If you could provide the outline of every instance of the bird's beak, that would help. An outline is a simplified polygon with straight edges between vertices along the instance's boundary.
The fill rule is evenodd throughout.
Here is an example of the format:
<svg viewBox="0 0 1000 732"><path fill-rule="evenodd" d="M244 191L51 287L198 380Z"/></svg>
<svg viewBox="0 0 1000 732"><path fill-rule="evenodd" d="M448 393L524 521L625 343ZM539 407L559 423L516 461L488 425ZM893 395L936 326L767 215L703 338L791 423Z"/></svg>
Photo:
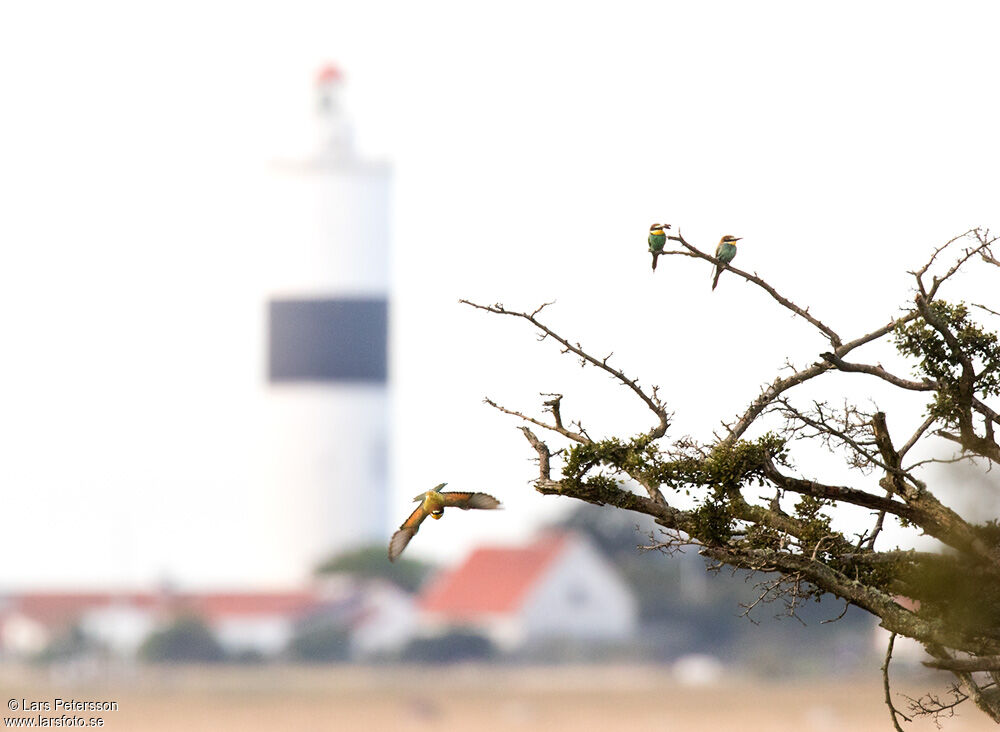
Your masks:
<svg viewBox="0 0 1000 732"><path fill-rule="evenodd" d="M738 238L734 238L733 241L738 241L742 239L742 237L736 237Z"/></svg>

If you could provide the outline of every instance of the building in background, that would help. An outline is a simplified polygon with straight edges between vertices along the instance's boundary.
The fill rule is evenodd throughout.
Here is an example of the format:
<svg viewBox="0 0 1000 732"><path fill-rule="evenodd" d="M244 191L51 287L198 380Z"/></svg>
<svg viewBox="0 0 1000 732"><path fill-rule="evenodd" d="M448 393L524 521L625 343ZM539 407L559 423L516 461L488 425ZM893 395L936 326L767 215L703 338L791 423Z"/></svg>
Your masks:
<svg viewBox="0 0 1000 732"><path fill-rule="evenodd" d="M0 607L0 657L10 659L29 659L38 657L75 634L80 638L78 654L88 649L121 658L133 658L149 635L184 617L199 618L214 633L222 647L230 654L251 651L268 658L283 652L292 637L296 620L322 606L323 596L313 589L284 592L176 594L168 592L146 593L30 593L8 596Z"/></svg>
<svg viewBox="0 0 1000 732"><path fill-rule="evenodd" d="M177 592L167 589L147 593L73 592L24 593L0 596L0 661L96 654L123 659L139 658L147 640L186 619L196 619L207 629L227 659L359 660L405 657L411 643L470 631L487 638L501 654L550 649L568 643L578 648L628 647L638 633L638 609L634 593L616 569L584 534L552 531L523 546L477 548L455 568L431 580L416 597L385 580L346 573L332 575L286 591L216 592Z"/></svg>
<svg viewBox="0 0 1000 732"><path fill-rule="evenodd" d="M594 643L625 643L634 639L638 626L638 605L632 591L616 569L583 534L552 532L523 547L482 547L475 550L456 568L441 575L424 589L418 601L421 628L425 635L458 630L470 630L484 634L501 650L512 651L555 641L576 641Z"/></svg>
<svg viewBox="0 0 1000 732"><path fill-rule="evenodd" d="M272 488L288 498L281 512L294 517L297 529L288 533L289 553L305 570L332 553L363 544L383 541L387 535L389 420L388 333L389 316L389 200L390 170L387 164L359 159L354 148L350 122L342 106L343 78L337 67L322 68L316 81L318 147L312 158L276 167L272 205L282 216L274 230L278 240L269 243L263 286L267 313L265 427Z"/></svg>
<svg viewBox="0 0 1000 732"><path fill-rule="evenodd" d="M184 619L195 619L204 624L229 659L250 658L267 659L280 658L323 660L307 645L323 641L315 635L317 630L334 629L342 636L342 647L336 651L340 660L397 653L414 636L416 620L413 597L388 582L342 577L310 584L304 588L277 592L229 592L177 593L166 591L139 593L93 592L35 592L0 597L0 660L62 660L90 655L120 659L137 659L148 638Z"/></svg>

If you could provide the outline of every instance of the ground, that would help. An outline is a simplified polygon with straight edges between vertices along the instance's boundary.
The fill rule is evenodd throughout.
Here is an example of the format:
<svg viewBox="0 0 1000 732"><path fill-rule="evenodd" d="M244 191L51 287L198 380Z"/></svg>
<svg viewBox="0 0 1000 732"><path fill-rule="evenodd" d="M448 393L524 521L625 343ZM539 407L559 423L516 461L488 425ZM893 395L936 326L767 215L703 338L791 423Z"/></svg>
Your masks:
<svg viewBox="0 0 1000 732"><path fill-rule="evenodd" d="M125 668L95 676L85 669L63 669L57 672L0 666L0 686L6 701L52 701L54 697L118 701L118 711L75 713L79 716L104 716L104 728L112 731L321 730L484 732L543 730L573 732L627 730L740 730L744 732L891 730L877 672L870 677L809 682L736 680L705 686L682 686L664 668L629 666L567 667L383 667L289 668L272 666L239 668ZM996 729L984 716L971 708L943 724L945 732ZM912 693L927 689L928 680L914 681L899 688ZM908 732L936 729L926 720L906 727ZM425 697L431 686L448 692Z"/></svg>

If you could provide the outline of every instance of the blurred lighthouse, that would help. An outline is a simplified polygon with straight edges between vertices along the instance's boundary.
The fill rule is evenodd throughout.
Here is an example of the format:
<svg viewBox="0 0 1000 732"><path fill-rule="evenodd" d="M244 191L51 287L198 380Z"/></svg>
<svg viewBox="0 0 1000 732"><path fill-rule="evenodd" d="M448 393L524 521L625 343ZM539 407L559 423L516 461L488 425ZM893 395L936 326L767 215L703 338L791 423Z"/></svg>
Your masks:
<svg viewBox="0 0 1000 732"><path fill-rule="evenodd" d="M382 543L387 535L389 402L388 359L389 290L389 166L357 157L350 122L344 110L342 73L329 65L318 73L315 89L317 148L307 159L279 167L271 203L282 215L267 257L266 288L266 386L271 487L281 497L276 522L284 526L284 556L304 573L331 553L369 543Z"/></svg>

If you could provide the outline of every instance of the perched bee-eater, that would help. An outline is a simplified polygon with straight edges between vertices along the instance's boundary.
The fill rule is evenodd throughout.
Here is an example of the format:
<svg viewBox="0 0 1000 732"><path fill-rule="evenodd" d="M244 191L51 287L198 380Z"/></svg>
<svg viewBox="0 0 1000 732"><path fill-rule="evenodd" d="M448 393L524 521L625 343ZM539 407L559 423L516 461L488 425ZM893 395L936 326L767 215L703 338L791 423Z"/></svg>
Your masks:
<svg viewBox="0 0 1000 732"><path fill-rule="evenodd" d="M500 509L500 502L494 497L484 493L476 492L441 492L446 483L441 483L430 490L414 497L420 504L393 535L389 543L388 556L390 561L394 561L401 553L418 530L420 525L428 515L435 519L440 519L446 507L457 507L464 510L473 509Z"/></svg>
<svg viewBox="0 0 1000 732"><path fill-rule="evenodd" d="M733 260L737 252L735 242L740 240L743 237L735 237L730 235L726 235L721 238L719 243L715 252L715 256L722 264L717 265L715 269L712 287L713 292L716 287L720 276L725 266Z"/></svg>
<svg viewBox="0 0 1000 732"><path fill-rule="evenodd" d="M666 231L672 227L668 224L653 223L650 227L650 232L648 236L648 250L652 255L652 268L655 272L658 258L662 253L666 240Z"/></svg>

